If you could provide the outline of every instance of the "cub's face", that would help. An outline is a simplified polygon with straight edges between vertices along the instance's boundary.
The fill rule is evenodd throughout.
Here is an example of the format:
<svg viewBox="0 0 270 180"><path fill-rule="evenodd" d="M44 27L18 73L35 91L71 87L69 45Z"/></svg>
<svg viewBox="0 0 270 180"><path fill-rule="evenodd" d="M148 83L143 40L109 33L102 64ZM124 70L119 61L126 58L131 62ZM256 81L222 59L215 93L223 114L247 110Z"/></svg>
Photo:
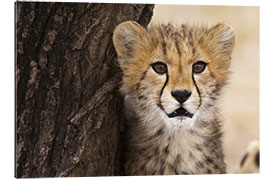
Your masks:
<svg viewBox="0 0 270 180"><path fill-rule="evenodd" d="M123 72L123 77L122 92L136 104L139 114L155 116L161 115L165 117L166 121L172 121L181 122L185 120L194 118L203 112L210 112L215 106L215 102L220 90L227 80L230 59L234 45L235 37L231 27L224 24L219 24L209 29L201 27L191 27L187 25L183 25L178 28L171 25L153 27L147 30L135 22L128 21L118 25L114 33L113 39L114 45L118 55L118 61Z"/></svg>

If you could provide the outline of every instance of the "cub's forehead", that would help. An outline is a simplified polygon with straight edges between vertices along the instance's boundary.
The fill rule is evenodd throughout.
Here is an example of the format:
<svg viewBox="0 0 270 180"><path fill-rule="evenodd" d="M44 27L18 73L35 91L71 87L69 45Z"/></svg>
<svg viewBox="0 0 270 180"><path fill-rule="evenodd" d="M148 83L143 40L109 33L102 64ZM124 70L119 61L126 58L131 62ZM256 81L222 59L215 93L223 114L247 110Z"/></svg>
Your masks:
<svg viewBox="0 0 270 180"><path fill-rule="evenodd" d="M207 28L204 26L195 26L187 24L177 25L178 24L167 23L169 24L153 25L148 28L148 32L149 31L151 37L154 39L161 40L163 39L168 40L182 40L180 41L184 43L185 41L193 39L194 40L206 32L207 32Z"/></svg>
<svg viewBox="0 0 270 180"><path fill-rule="evenodd" d="M206 30L205 28L198 27L194 27L187 24L184 24L179 26L171 24L169 24L165 25L151 26L148 30L149 33L152 41L153 46L156 46L156 52L157 56L166 57L166 61L173 61L176 59L182 59L182 61L192 61L193 59L198 57L199 55L198 51L196 49L196 45L202 35Z"/></svg>

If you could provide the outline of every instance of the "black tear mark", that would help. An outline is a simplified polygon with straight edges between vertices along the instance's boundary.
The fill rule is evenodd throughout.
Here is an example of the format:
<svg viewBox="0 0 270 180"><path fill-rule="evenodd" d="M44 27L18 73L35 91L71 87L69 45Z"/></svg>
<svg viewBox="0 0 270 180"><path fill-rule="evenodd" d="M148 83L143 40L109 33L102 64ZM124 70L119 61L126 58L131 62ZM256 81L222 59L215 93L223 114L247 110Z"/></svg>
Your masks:
<svg viewBox="0 0 270 180"><path fill-rule="evenodd" d="M199 104L199 108L201 104L201 94L198 87L194 78L194 73L192 73L192 79L198 93L200 102Z"/></svg>
<svg viewBox="0 0 270 180"><path fill-rule="evenodd" d="M161 97L163 93L164 89L168 82L169 78L168 72L166 72L166 80L162 88L160 93L158 106L165 112L164 109L161 104Z"/></svg>
<svg viewBox="0 0 270 180"><path fill-rule="evenodd" d="M260 152L259 151L256 153L255 162L258 168L259 166L260 168Z"/></svg>
<svg viewBox="0 0 270 180"><path fill-rule="evenodd" d="M242 168L248 156L248 153L246 153L242 159L240 165Z"/></svg>

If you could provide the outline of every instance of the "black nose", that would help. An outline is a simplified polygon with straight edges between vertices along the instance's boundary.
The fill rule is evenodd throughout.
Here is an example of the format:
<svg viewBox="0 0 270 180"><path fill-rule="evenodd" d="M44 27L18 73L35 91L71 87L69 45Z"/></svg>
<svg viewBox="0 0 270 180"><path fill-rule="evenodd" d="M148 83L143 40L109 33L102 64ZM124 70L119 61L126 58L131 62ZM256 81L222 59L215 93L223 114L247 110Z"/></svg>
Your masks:
<svg viewBox="0 0 270 180"><path fill-rule="evenodd" d="M183 103L190 97L191 93L190 91L184 90L176 90L171 92L172 95L178 102Z"/></svg>

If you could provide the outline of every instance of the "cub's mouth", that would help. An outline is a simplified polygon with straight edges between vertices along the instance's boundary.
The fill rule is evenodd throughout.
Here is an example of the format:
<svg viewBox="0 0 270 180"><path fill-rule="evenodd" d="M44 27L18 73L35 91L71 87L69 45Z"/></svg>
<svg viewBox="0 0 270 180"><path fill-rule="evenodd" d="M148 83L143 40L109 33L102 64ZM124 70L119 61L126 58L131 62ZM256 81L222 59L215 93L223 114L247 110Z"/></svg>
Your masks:
<svg viewBox="0 0 270 180"><path fill-rule="evenodd" d="M168 115L169 118L173 118L179 116L185 116L191 118L193 117L193 114L189 113L187 110L182 107L175 110L175 111L169 114Z"/></svg>

